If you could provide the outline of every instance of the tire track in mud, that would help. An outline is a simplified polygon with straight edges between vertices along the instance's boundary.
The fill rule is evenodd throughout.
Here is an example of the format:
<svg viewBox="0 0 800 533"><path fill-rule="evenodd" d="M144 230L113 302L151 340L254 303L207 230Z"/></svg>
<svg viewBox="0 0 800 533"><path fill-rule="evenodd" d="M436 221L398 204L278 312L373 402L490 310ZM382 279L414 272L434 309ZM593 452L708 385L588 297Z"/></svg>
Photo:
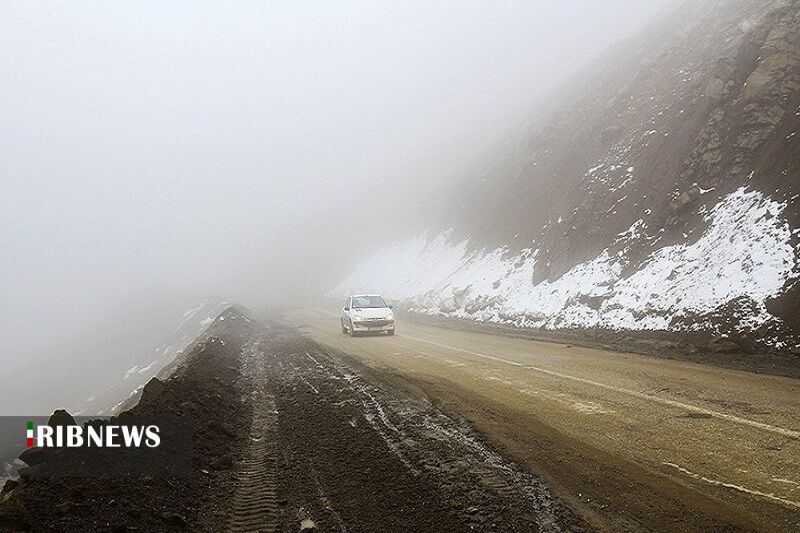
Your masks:
<svg viewBox="0 0 800 533"><path fill-rule="evenodd" d="M266 355L258 349L258 344L252 341L242 350L242 360L243 374L252 387L253 416L247 441L244 445L241 457L236 466L236 479L228 530L233 533L256 532L269 533L277 531L279 506L277 492L276 438L277 416L275 400L268 387Z"/></svg>
<svg viewBox="0 0 800 533"><path fill-rule="evenodd" d="M253 407L248 441L241 444L236 465L236 489L232 497L229 531L289 532L311 522L316 530L349 533L420 531L532 533L585 530L586 524L554 498L538 478L493 451L465 421L451 417L424 400L411 396L388 377L363 368L343 354L324 347L288 328L276 326L267 334L254 337L241 353L244 401Z"/></svg>
<svg viewBox="0 0 800 533"><path fill-rule="evenodd" d="M485 531L561 531L576 526L570 512L562 506L537 477L522 470L489 448L466 423L454 419L430 405L422 405L417 401L400 398L365 379L349 366L316 345L293 359L292 366L304 382L317 383L316 388L322 388L318 380L338 382L340 389L348 389L360 405L365 419L414 477L435 478L441 491L471 529Z"/></svg>

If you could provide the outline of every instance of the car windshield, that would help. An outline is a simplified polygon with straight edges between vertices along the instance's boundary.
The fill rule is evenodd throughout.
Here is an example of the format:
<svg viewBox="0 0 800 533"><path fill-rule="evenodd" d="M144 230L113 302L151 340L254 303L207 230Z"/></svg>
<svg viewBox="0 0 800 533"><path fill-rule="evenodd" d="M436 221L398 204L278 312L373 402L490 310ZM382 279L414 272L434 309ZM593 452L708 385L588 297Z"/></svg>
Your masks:
<svg viewBox="0 0 800 533"><path fill-rule="evenodd" d="M379 296L354 296L352 302L352 308L380 308L387 307L387 305L383 298Z"/></svg>

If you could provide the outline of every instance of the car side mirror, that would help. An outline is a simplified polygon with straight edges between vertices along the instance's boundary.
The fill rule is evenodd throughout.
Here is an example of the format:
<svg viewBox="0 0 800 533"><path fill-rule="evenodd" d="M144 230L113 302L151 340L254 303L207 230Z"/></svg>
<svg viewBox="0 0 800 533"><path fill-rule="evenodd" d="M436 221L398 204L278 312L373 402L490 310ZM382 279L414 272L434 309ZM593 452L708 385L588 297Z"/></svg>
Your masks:
<svg viewBox="0 0 800 533"><path fill-rule="evenodd" d="M392 309L395 307L392 305L388 305L389 310L390 309Z"/></svg>
<svg viewBox="0 0 800 533"><path fill-rule="evenodd" d="M350 309L349 307L345 307L342 309L346 311Z"/></svg>

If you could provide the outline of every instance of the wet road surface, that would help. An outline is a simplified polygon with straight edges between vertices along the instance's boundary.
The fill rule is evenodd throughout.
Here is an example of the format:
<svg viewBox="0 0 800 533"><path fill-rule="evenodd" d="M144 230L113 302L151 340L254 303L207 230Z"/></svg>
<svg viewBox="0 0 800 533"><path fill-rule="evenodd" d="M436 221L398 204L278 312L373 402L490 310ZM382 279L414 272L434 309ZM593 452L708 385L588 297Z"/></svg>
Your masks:
<svg viewBox="0 0 800 533"><path fill-rule="evenodd" d="M316 341L383 375L396 376L409 382L446 411L464 416L493 446L547 480L561 497L598 528L621 530L747 529L784 531L800 529L800 381L690 363L502 336L399 321L396 336L351 338L341 333L335 310L300 310L288 312L286 318Z"/></svg>

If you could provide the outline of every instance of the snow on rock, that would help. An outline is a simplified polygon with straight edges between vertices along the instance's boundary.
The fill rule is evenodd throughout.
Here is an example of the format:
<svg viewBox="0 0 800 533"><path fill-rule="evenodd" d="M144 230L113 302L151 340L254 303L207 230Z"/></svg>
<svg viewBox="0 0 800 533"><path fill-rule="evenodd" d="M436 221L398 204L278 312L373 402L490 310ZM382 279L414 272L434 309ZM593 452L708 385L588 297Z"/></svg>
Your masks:
<svg viewBox="0 0 800 533"><path fill-rule="evenodd" d="M386 248L366 260L331 292L336 295L360 292L374 292L404 302L412 311L549 329L591 327L622 329L670 329L673 319L710 312L734 299L747 296L753 303L753 314L742 321L741 328L754 328L774 319L765 308L765 299L779 294L789 279L797 276L795 251L790 243L791 229L779 216L786 205L766 198L762 193L742 187L725 197L705 215L708 228L696 242L663 247L652 252L634 273L622 276L627 260L624 253L611 254L608 249L592 260L575 266L559 278L534 285L532 279L539 250L531 248L514 255L505 248L470 250L467 241L453 242L448 231L431 238L424 234L404 243ZM616 239L615 246L639 237L644 223L639 219Z"/></svg>

